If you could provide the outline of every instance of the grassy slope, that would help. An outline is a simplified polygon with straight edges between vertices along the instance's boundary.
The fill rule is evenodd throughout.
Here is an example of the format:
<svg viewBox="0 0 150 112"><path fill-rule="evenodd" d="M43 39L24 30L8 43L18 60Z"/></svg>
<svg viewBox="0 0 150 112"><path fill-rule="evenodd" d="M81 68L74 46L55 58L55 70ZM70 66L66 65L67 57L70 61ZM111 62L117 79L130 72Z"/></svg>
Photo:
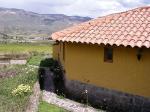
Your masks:
<svg viewBox="0 0 150 112"><path fill-rule="evenodd" d="M17 87L18 85L23 84L28 84L32 87L34 86L32 85L36 82L37 78L37 70L29 68L28 68L25 66L14 66L16 67L11 67L10 66L9 71L14 70L19 71L21 72L17 75L13 77L6 78L0 79L0 112L23 112L27 105L27 103L29 99L30 94L29 94L26 96L21 97L17 96L13 96L11 93L13 89ZM1 71L5 71L5 68L4 69ZM7 71L9 69L7 68L6 68Z"/></svg>
<svg viewBox="0 0 150 112"><path fill-rule="evenodd" d="M20 44L22 43L18 44L16 43L8 44L4 44L0 43L0 53L25 53L34 51L39 52L52 53L52 45L48 44L33 44L25 43L27 44L24 43Z"/></svg>
<svg viewBox="0 0 150 112"><path fill-rule="evenodd" d="M65 110L54 105L51 105L43 101L41 101L39 105L39 109L38 112L69 112Z"/></svg>

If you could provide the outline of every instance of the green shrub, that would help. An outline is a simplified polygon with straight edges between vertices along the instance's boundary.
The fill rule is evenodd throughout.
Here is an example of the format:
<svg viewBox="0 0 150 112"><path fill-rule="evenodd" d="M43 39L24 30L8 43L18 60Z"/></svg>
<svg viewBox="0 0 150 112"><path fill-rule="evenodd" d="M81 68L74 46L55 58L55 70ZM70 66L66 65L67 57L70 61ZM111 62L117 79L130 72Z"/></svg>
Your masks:
<svg viewBox="0 0 150 112"><path fill-rule="evenodd" d="M40 67L52 67L55 62L52 58L47 58L43 60L40 62Z"/></svg>
<svg viewBox="0 0 150 112"><path fill-rule="evenodd" d="M31 87L29 85L21 84L19 85L18 86L18 87L13 90L12 91L12 95L17 96L23 96L27 94L31 93Z"/></svg>

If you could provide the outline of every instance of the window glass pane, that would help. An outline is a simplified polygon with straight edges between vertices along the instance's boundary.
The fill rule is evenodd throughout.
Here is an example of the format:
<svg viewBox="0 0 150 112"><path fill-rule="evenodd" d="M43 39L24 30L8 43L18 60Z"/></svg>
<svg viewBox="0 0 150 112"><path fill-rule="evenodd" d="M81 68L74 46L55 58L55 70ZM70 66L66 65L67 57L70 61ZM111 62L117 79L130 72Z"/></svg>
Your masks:
<svg viewBox="0 0 150 112"><path fill-rule="evenodd" d="M113 60L113 49L111 48L104 48L104 61L107 62L112 62Z"/></svg>

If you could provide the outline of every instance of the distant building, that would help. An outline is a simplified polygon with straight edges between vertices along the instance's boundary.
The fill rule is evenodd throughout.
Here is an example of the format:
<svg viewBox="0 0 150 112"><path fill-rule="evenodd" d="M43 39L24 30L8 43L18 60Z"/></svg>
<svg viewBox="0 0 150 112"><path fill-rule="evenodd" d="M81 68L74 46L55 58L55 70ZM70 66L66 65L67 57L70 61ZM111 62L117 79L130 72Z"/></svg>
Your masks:
<svg viewBox="0 0 150 112"><path fill-rule="evenodd" d="M131 10L125 12L117 13L91 20L61 31L52 34L52 39L58 43L54 46L54 52L53 57L61 62L65 71L66 76L67 80L74 81L73 83L69 83L68 88L76 94L75 92L79 93L80 89L83 89L82 84L83 83L88 85L85 88L89 90L89 100L92 100L102 105L106 105L110 108L110 105L114 105L120 106L120 112L123 105L125 104L126 110L129 106L131 110L138 110L135 112L141 112L140 109L146 109L142 111L145 112L150 111L150 49L150 7L142 7ZM76 83L74 82L79 82L80 85Z"/></svg>

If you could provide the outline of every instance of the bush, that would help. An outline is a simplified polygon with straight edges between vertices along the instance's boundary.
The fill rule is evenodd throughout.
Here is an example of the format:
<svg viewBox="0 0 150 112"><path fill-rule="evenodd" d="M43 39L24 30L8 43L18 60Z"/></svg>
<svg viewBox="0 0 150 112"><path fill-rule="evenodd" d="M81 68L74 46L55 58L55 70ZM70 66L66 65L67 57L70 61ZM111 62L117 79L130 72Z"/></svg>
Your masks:
<svg viewBox="0 0 150 112"><path fill-rule="evenodd" d="M53 67L56 62L51 58L47 58L43 60L40 62L40 67Z"/></svg>
<svg viewBox="0 0 150 112"><path fill-rule="evenodd" d="M31 87L28 85L20 84L19 86L12 91L12 95L17 96L23 96L27 94L31 93Z"/></svg>
<svg viewBox="0 0 150 112"><path fill-rule="evenodd" d="M35 56L33 56L29 59L28 60L28 64L30 65L34 65L39 66L40 63L43 58L43 56L39 55Z"/></svg>

